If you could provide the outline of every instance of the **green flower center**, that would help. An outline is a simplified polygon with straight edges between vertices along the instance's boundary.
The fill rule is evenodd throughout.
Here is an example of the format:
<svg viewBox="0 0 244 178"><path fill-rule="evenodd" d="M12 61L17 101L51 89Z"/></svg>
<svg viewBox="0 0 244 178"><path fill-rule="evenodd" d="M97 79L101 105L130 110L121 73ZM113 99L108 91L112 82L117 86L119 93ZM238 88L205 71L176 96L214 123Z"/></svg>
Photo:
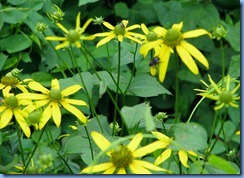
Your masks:
<svg viewBox="0 0 244 178"><path fill-rule="evenodd" d="M157 40L157 34L156 34L153 32L149 32L147 35L147 40L149 41L153 41Z"/></svg>
<svg viewBox="0 0 244 178"><path fill-rule="evenodd" d="M182 35L180 31L174 29L170 29L168 30L167 31L167 32L165 36L165 40L164 38L166 44L169 46L174 47L182 40Z"/></svg>
<svg viewBox="0 0 244 178"><path fill-rule="evenodd" d="M80 37L80 34L75 30L70 30L67 36L67 38L70 43L74 43L75 41L79 41Z"/></svg>
<svg viewBox="0 0 244 178"><path fill-rule="evenodd" d="M63 98L62 97L60 90L56 89L51 89L50 92L49 96L50 96L51 101L59 101Z"/></svg>
<svg viewBox="0 0 244 178"><path fill-rule="evenodd" d="M116 25L114 29L114 33L117 35L124 35L126 31L125 32L125 27L123 23L119 23L121 24Z"/></svg>
<svg viewBox="0 0 244 178"><path fill-rule="evenodd" d="M17 108L18 106L18 99L14 96L10 96L6 98L5 97L5 101L4 99L6 105L11 108Z"/></svg>
<svg viewBox="0 0 244 178"><path fill-rule="evenodd" d="M133 156L131 151L127 148L128 147L124 145L120 145L118 149L113 151L111 154L111 161L117 169L121 168L122 167L126 168L131 164L133 160Z"/></svg>
<svg viewBox="0 0 244 178"><path fill-rule="evenodd" d="M223 103L227 104L231 102L233 100L233 96L231 92L229 91L224 91L220 94L219 99L222 103Z"/></svg>
<svg viewBox="0 0 244 178"><path fill-rule="evenodd" d="M14 77L9 77L3 76L1 80L1 83L7 86L14 86L18 84L19 84L19 82L18 78Z"/></svg>
<svg viewBox="0 0 244 178"><path fill-rule="evenodd" d="M27 119L30 124L32 124L39 123L42 113L39 111L35 111L31 113L30 113L28 118Z"/></svg>

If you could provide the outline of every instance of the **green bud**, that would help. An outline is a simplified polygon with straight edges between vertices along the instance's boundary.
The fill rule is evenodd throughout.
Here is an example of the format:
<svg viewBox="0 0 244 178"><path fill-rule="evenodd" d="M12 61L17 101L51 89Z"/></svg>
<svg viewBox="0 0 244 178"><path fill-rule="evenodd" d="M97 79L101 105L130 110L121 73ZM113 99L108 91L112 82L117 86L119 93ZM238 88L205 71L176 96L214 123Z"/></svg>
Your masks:
<svg viewBox="0 0 244 178"><path fill-rule="evenodd" d="M52 12L47 12L47 15L52 21L57 22L63 20L63 17L65 14L58 6L54 4L53 7L54 11Z"/></svg>
<svg viewBox="0 0 244 178"><path fill-rule="evenodd" d="M43 23L37 23L36 27L35 27L37 31L42 32L44 32L48 27L49 26Z"/></svg>
<svg viewBox="0 0 244 178"><path fill-rule="evenodd" d="M224 37L226 36L227 32L227 30L220 24L216 26L215 26L212 32L214 40L216 38L218 40L219 40Z"/></svg>

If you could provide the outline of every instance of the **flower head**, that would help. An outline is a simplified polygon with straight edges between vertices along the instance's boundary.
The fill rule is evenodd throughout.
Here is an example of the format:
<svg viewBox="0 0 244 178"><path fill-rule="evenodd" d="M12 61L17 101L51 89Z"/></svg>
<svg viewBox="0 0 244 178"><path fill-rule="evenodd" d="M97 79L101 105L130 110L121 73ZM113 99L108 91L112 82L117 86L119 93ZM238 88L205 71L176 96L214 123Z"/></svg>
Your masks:
<svg viewBox="0 0 244 178"><path fill-rule="evenodd" d="M148 170L159 171L165 171L165 169L160 168L146 161L140 160L139 158L149 153L151 149L150 148L145 150L144 147L138 148L139 145L143 137L141 133L138 133L129 143L128 145L119 145L115 148L106 152L106 154L110 157L110 161L105 163L97 164L99 165L90 166L86 168L81 171L82 173L99 172L103 172L103 174L115 174L113 173L121 174L125 174L129 171L130 171L135 174L148 174L152 173ZM91 134L93 139L98 146L102 151L106 151L110 146L111 148L112 143L105 138L104 136L97 132L93 131L92 132Z"/></svg>
<svg viewBox="0 0 244 178"><path fill-rule="evenodd" d="M83 34L85 30L92 21L92 18L88 19L82 27L81 29L80 26L80 13L78 13L76 20L76 25L75 29L73 29L69 30L65 28L62 24L58 23L56 23L59 28L65 33L64 37L50 36L48 36L44 39L52 41L62 41L62 43L56 46L55 49L57 50L74 44L77 48L80 48L81 46L80 40L93 40L94 38L94 36L87 36L83 35Z"/></svg>
<svg viewBox="0 0 244 178"><path fill-rule="evenodd" d="M238 108L238 104L235 102L241 98L236 93L236 92L240 87L240 81L231 91L231 80L230 75L227 75L224 80L225 81L222 81L217 84L212 80L210 76L209 77L210 85L213 92L209 92L209 90L201 90L195 89L195 90L203 92L198 94L199 95L216 101L216 105L213 109L218 110L222 108L222 107L226 107L230 106Z"/></svg>
<svg viewBox="0 0 244 178"><path fill-rule="evenodd" d="M1 129L7 126L13 117L14 115L14 117L26 136L29 138L31 134L31 132L27 122L25 118L29 117L28 116L28 112L26 112L30 109L33 109L34 107L31 100L25 99L20 98L20 94L16 95L9 93L9 92L8 88L6 88L2 90L4 98L2 101L2 105L0 107L0 115L1 113L0 120L0 129ZM24 108L27 104L28 106Z"/></svg>
<svg viewBox="0 0 244 178"><path fill-rule="evenodd" d="M98 42L96 46L98 47L110 41L115 38L118 38L118 41L122 42L124 37L132 40L140 44L141 44L141 41L135 37L143 37L143 35L133 32L130 31L137 28L141 28L139 27L141 26L136 24L129 27L127 27L128 23L128 20L121 20L123 21L115 26L113 26L109 23L105 21L105 22L101 23L110 30L111 30L110 32L106 32L98 33L93 36L98 37L106 37L104 38Z"/></svg>
<svg viewBox="0 0 244 178"><path fill-rule="evenodd" d="M41 85L40 83L34 81L29 83L28 86L31 90L39 92L41 92L41 94L36 93L32 93L24 94L26 93L18 94L23 98L27 98L31 99L36 100L35 103L37 107L39 107L46 106L42 114L39 125L39 129L42 129L51 117L53 117L54 122L59 128L61 121L61 112L60 107L62 106L67 110L78 118L82 123L86 123L87 119L82 112L72 105L76 105L87 106L86 102L79 100L73 99L69 99L68 96L75 93L82 88L81 87L81 86L77 84L61 90L60 89L59 81L57 79L53 79L51 83L51 89L49 90Z"/></svg>
<svg viewBox="0 0 244 178"><path fill-rule="evenodd" d="M204 29L199 29L190 31L183 33L182 34L181 30L183 26L183 22L180 22L182 23L172 25L172 28L167 30L161 27L157 27L156 31L161 32L162 39L162 43L160 44L156 43L153 45L149 45L145 47L146 48L140 51L145 56L146 52L152 49L156 49L156 54L159 58L160 59L159 66L158 71L159 69L159 82L163 82L165 77L171 52L175 49L179 56L183 62L188 68L192 73L197 74L199 73L198 67L193 59L194 58L197 60L208 69L209 67L208 61L198 49L186 41L185 39L198 37L206 34L210 36L212 35ZM156 46L157 48L159 44L160 48L160 49L155 48Z"/></svg>

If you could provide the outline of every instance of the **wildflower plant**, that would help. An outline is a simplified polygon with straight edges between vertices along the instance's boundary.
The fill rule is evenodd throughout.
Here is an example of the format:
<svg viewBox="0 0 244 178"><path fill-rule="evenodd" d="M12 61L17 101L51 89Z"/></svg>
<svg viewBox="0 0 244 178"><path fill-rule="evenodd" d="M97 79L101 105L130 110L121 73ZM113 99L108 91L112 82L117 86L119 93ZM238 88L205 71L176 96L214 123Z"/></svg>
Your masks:
<svg viewBox="0 0 244 178"><path fill-rule="evenodd" d="M1 1L0 45L0 173L5 174L148 174L240 174L241 164L241 137L240 90L241 86L240 45L240 3L235 0L230 2L224 1L151 1L112 2L106 3L100 0L91 2L79 0L76 5L67 0L56 0L55 4L50 0L36 2L24 0L20 1ZM223 7L223 3L229 4Z"/></svg>

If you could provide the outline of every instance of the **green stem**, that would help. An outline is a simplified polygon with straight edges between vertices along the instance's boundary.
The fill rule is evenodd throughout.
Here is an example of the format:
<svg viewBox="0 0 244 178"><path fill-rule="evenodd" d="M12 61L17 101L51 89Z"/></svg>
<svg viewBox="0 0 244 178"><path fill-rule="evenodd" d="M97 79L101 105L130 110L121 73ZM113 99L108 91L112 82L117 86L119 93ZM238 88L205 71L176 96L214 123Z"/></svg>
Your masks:
<svg viewBox="0 0 244 178"><path fill-rule="evenodd" d="M91 142L91 141L88 130L86 126L84 126L85 130L88 140L90 148L91 156L92 156L92 160L94 160L93 149Z"/></svg>
<svg viewBox="0 0 244 178"><path fill-rule="evenodd" d="M118 40L118 68L117 81L117 85L115 98L115 102L118 103L118 94L119 90L120 74L120 66L121 58L121 54L120 47L121 49L121 44ZM117 115L117 110L115 106L114 110L114 114L113 123L112 135L114 135L116 121Z"/></svg>
<svg viewBox="0 0 244 178"><path fill-rule="evenodd" d="M25 174L30 163L32 158L33 157L36 150L41 140L43 134L45 130L46 125L45 125L41 132L36 145L35 146L31 154L31 155L26 164L23 171L23 174Z"/></svg>
<svg viewBox="0 0 244 178"><path fill-rule="evenodd" d="M221 51L222 65L222 83L224 81L225 73L225 58L224 51L223 42L221 38L220 40Z"/></svg>
<svg viewBox="0 0 244 178"><path fill-rule="evenodd" d="M23 150L21 139L21 134L20 129L18 125L16 125L17 129L18 140L20 148L22 163L23 161L23 166L25 167L24 151Z"/></svg>
<svg viewBox="0 0 244 178"><path fill-rule="evenodd" d="M204 99L206 97L202 97L200 101L199 99L199 101L195 106L190 115L187 121L187 123L189 123L193 115L200 104Z"/></svg>
<svg viewBox="0 0 244 178"><path fill-rule="evenodd" d="M174 48L175 60L175 107L174 105L175 113L175 123L178 123L180 120L179 113L178 108L179 110L179 81L178 74L179 66L178 61L179 61L177 53L177 52Z"/></svg>

